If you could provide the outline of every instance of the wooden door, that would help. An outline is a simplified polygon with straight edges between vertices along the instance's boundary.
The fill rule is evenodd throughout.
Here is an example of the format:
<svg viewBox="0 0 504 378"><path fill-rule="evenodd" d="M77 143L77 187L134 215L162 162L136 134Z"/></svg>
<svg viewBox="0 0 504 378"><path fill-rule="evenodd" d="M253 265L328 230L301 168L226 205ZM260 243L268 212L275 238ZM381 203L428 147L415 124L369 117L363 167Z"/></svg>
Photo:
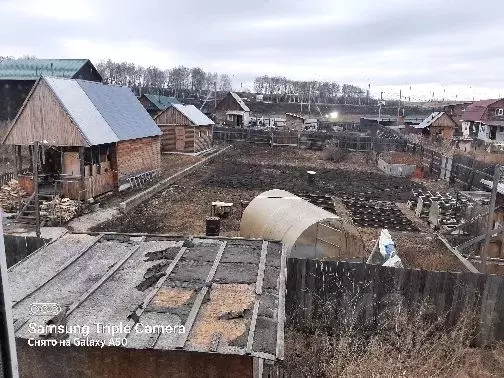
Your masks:
<svg viewBox="0 0 504 378"><path fill-rule="evenodd" d="M182 126L178 127L175 127L176 150L177 151L184 151L185 149L185 128Z"/></svg>

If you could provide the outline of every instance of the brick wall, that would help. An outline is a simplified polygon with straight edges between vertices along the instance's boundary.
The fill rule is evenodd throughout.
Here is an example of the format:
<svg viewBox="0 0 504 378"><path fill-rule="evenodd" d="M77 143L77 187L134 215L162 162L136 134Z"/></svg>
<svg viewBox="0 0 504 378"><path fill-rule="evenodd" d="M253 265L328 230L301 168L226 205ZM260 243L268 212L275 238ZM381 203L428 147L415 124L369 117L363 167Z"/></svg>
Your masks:
<svg viewBox="0 0 504 378"><path fill-rule="evenodd" d="M161 168L160 137L156 136L157 137L152 137L118 142L117 148L117 167L119 174L119 180L133 175Z"/></svg>

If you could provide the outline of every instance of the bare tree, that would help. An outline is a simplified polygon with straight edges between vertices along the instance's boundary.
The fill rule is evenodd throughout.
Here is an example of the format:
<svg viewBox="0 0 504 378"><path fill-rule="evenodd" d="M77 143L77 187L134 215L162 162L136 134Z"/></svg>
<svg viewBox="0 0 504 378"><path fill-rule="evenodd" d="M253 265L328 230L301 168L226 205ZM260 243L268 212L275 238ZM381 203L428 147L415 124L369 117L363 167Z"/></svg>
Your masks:
<svg viewBox="0 0 504 378"><path fill-rule="evenodd" d="M227 74L221 74L219 78L219 90L222 91L231 91L232 89L232 82L230 76Z"/></svg>

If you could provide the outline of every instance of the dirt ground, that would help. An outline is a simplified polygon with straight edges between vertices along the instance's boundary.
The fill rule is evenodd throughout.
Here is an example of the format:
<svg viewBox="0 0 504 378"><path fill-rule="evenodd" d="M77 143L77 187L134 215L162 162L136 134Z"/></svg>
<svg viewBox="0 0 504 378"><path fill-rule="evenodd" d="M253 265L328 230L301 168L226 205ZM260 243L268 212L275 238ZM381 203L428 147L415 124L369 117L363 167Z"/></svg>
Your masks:
<svg viewBox="0 0 504 378"><path fill-rule="evenodd" d="M342 162L327 161L324 151L310 151L291 148L272 148L241 144L217 157L146 202L127 213L96 227L94 231L162 233L190 235L200 235L205 233L205 218L210 215L211 201L233 202L234 206L231 215L221 221L221 236L239 236L241 215L246 203L264 191L276 188L290 191L295 194L318 193L336 197L335 206L336 212L346 220L352 219L340 198L346 196L367 200L389 201L397 204L400 209L406 208L405 203L411 196L413 188L421 188L421 184L406 179L380 174L368 155L361 154L348 154ZM396 232L397 237L396 246L406 266L431 270L464 270L458 261L444 246L437 243L427 226L419 221L415 224L423 233L412 233ZM369 252L373 249L380 232L378 228L357 227ZM311 184L307 179L306 170L317 171L315 182ZM178 164L177 155L171 155L174 165ZM414 222L414 216L407 212L406 217Z"/></svg>
<svg viewBox="0 0 504 378"><path fill-rule="evenodd" d="M230 236L238 236L242 209L241 201L249 201L262 192L274 188L287 190L296 194L311 193L321 193L337 196L348 195L380 200L407 200L411 194L411 189L420 186L406 179L387 176L379 173L372 162L366 163L367 156L360 154L348 154L342 162L325 161L324 151L312 151L280 147L274 148L253 146L248 144L236 145L229 151L216 158L140 206L114 220L101 225L94 229L102 231L193 234L203 234L205 230L205 217L210 215L211 201L233 202L233 213L221 222L221 235ZM313 170L317 171L315 183L311 184L307 179L306 170ZM175 161L178 155L170 155Z"/></svg>

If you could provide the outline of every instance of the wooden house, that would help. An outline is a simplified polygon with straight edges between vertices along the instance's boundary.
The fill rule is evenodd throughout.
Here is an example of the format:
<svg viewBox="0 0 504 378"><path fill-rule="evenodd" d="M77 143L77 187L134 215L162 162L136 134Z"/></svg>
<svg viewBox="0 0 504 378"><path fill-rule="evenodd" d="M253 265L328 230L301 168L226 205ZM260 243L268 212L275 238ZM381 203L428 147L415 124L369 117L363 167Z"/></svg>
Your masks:
<svg viewBox="0 0 504 378"><path fill-rule="evenodd" d="M163 152L176 152L194 153L206 150L211 148L213 139L213 128L214 122L193 105L188 105L174 104L156 116L154 120L162 131L161 148Z"/></svg>
<svg viewBox="0 0 504 378"><path fill-rule="evenodd" d="M102 82L102 78L89 59L13 59L0 61L0 97L2 100L0 103L0 120L12 120L18 112L31 89L35 83L42 75L67 78L80 79L91 81Z"/></svg>
<svg viewBox="0 0 504 378"><path fill-rule="evenodd" d="M217 105L215 109L215 116L218 123L229 125L231 126L242 127L249 124L250 114L250 110L243 100L237 94L233 92L229 92Z"/></svg>
<svg viewBox="0 0 504 378"><path fill-rule="evenodd" d="M449 115L444 112L434 112L425 119L418 125L411 126L413 129L420 130L422 134L429 137L433 139L438 139L440 138L448 141L452 140L457 124Z"/></svg>
<svg viewBox="0 0 504 378"><path fill-rule="evenodd" d="M161 112L165 110L174 104L181 104L176 98L159 95L148 94L144 94L139 97L140 104L141 103L147 111L153 118Z"/></svg>
<svg viewBox="0 0 504 378"><path fill-rule="evenodd" d="M43 77L35 84L3 140L3 144L15 146L19 182L29 193L33 191L33 173L21 174L20 169L22 165L21 146L28 146L33 153L36 142L40 145L39 187L73 199L87 199L115 189L132 177L154 173L160 170L160 130L129 88L87 81L47 77Z"/></svg>

